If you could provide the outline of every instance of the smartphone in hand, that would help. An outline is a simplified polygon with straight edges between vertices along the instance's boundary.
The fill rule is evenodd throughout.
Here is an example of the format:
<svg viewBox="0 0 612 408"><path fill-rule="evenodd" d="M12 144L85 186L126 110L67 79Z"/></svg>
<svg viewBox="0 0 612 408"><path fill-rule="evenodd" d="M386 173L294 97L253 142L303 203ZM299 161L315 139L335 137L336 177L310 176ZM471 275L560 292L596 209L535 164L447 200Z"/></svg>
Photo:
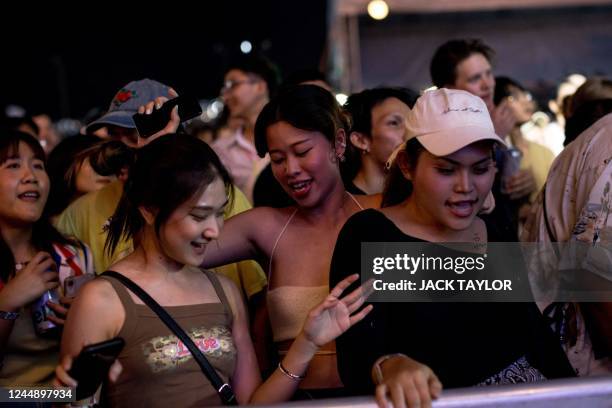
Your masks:
<svg viewBox="0 0 612 408"><path fill-rule="evenodd" d="M150 115L137 113L133 115L133 119L136 125L137 130L141 138L147 138L161 130L167 125L171 117L171 112L175 106L178 106L178 112L181 122L188 120L200 115L202 111L201 107L197 99L186 95L182 95L167 101L162 105L160 109L154 109Z"/></svg>
<svg viewBox="0 0 612 408"><path fill-rule="evenodd" d="M520 170L520 166L522 158L522 153L517 149L512 147L502 151L502 182L500 190L503 193L508 193L508 190L506 186L507 181Z"/></svg>
<svg viewBox="0 0 612 408"><path fill-rule="evenodd" d="M125 343L122 338L116 337L116 338L84 347L80 354L73 361L72 367L69 371L69 375L77 381L76 396L76 401L81 400L92 396L107 377L109 369L124 347Z"/></svg>

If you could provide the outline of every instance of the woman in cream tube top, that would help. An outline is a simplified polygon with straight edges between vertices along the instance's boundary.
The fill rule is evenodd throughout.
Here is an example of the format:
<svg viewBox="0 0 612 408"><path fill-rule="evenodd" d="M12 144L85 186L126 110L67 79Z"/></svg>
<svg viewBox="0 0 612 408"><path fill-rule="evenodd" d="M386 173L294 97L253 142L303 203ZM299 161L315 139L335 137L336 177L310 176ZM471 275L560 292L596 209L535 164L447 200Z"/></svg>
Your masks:
<svg viewBox="0 0 612 408"><path fill-rule="evenodd" d="M347 117L329 92L314 85L302 85L286 90L264 108L257 121L255 129L256 147L260 155L270 154L272 171L276 179L295 202L295 206L283 208L258 207L229 219L216 245L208 247L202 267L209 267L243 259L257 259L268 265L269 289L267 296L267 306L274 339L280 354L286 351L301 328L308 311L328 295L330 261L339 231L349 217L360 210L379 206L380 196L353 196L344 189L339 168L346 146L348 123ZM320 396L335 395L333 390L342 388L336 365L335 344L331 343L321 348L311 363L300 388L315 396L314 389L324 389Z"/></svg>

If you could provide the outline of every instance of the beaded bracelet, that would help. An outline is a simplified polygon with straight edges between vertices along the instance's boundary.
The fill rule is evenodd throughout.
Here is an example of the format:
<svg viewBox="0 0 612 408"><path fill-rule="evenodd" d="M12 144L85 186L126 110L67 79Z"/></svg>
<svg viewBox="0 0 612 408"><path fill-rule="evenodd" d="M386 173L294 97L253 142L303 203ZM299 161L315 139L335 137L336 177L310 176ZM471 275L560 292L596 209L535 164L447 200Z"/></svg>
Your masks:
<svg viewBox="0 0 612 408"><path fill-rule="evenodd" d="M0 311L0 319L5 320L16 320L18 317L19 319L20 313L18 312L14 312Z"/></svg>
<svg viewBox="0 0 612 408"><path fill-rule="evenodd" d="M300 381L300 380L305 378L307 376L303 375L297 375L290 372L282 365L282 362L279 362L278 365L279 370L285 375L295 381Z"/></svg>

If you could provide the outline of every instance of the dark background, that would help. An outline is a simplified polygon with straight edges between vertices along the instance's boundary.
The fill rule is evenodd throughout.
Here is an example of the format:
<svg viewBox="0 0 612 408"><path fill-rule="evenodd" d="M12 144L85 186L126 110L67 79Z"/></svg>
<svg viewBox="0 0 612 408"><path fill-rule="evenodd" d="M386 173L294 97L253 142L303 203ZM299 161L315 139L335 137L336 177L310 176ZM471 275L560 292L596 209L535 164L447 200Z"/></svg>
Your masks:
<svg viewBox="0 0 612 408"><path fill-rule="evenodd" d="M10 103L23 106L31 113L47 112L55 119L62 117L81 118L94 106L106 109L115 92L121 87L132 80L148 77L171 85L181 92L189 91L202 99L218 96L226 64L239 52L240 41L249 40L255 49L276 62L283 75L302 67L319 67L324 50L326 35L326 0L284 1L280 0L212 2L155 2L160 8L151 9L153 2L127 8L128 2L80 2L71 7L44 7L33 4L16 9L4 11L0 31L2 48L0 107Z"/></svg>
<svg viewBox="0 0 612 408"><path fill-rule="evenodd" d="M612 74L612 6L598 6L594 7L576 7L451 13L392 15L381 24L365 17L360 17L360 28L362 87L374 87L390 79L389 84L400 84L417 89L423 89L431 85L429 66L434 52L439 45L450 39L459 38L480 38L497 52L493 60L495 75L509 76L521 83L543 100L555 97L556 87L568 74L579 73L587 76Z"/></svg>
<svg viewBox="0 0 612 408"><path fill-rule="evenodd" d="M240 41L249 40L255 49L276 62L283 75L300 68L325 68L328 2L324 0L259 0L183 2L161 0L157 3L107 2L81 2L71 6L22 4L19 8L3 11L0 26L1 53L0 76L0 108L10 103L23 106L32 114L47 112L56 120L62 117L83 118L93 106L105 110L115 92L130 81L147 77L169 84L181 92L189 92L202 99L217 97L227 63L239 53ZM612 75L612 6L584 7L402 15L393 12L385 21L375 21L366 16L359 17L360 77L353 83L354 91L383 84L408 86L420 91L429 85L429 62L436 47L451 38L479 37L496 49L495 68L497 74L509 75L526 85L542 102L552 97L558 84L569 73Z"/></svg>

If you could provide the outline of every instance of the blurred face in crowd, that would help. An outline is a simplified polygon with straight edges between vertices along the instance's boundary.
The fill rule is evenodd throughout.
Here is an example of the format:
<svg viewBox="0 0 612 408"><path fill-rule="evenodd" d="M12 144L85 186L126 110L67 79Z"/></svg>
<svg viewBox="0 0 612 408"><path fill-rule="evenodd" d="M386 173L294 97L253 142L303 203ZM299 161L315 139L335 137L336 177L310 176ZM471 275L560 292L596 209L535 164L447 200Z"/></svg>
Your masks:
<svg viewBox="0 0 612 408"><path fill-rule="evenodd" d="M264 80L256 75L244 72L237 69L232 69L225 74L224 85L221 91L222 96L226 105L229 108L231 117L240 117L247 118L257 115L261 109L263 104L267 101L267 86Z"/></svg>
<svg viewBox="0 0 612 408"><path fill-rule="evenodd" d="M406 136L406 119L410 109L407 105L395 97L391 97L386 99L372 108L371 113L371 145L369 149L374 160L382 166L384 166L388 158L395 148L405 140Z"/></svg>
<svg viewBox="0 0 612 408"><path fill-rule="evenodd" d="M512 86L510 86L510 96L508 97L509 105L513 112L514 116L517 120L517 124L522 124L530 120L532 115L535 111L535 104L531 95L531 94L520 89Z"/></svg>
<svg viewBox="0 0 612 408"><path fill-rule="evenodd" d="M47 154L58 144L61 138L53 125L53 123L48 115L44 114L32 116L32 120L35 122L39 129L39 133L37 137L40 141L43 148Z"/></svg>
<svg viewBox="0 0 612 408"><path fill-rule="evenodd" d="M464 90L482 98L491 112L494 108L494 104L493 100L495 85L495 79L492 73L492 68L488 60L483 54L475 53L470 56L459 63L455 69L456 77L454 84L449 84L449 88Z"/></svg>
<svg viewBox="0 0 612 408"><path fill-rule="evenodd" d="M15 225L35 223L41 216L49 193L50 183L45 169L43 160L35 155L31 148L21 140L17 151L9 153L5 161L0 164L0 220L2 224Z"/></svg>
<svg viewBox="0 0 612 408"><path fill-rule="evenodd" d="M117 178L114 176L100 176L91 166L89 158L85 158L78 168L75 183L75 189L77 194L80 195L99 190Z"/></svg>
<svg viewBox="0 0 612 408"><path fill-rule="evenodd" d="M112 125L106 126L109 138L121 141L128 146L134 148L139 148L139 140L145 140L139 138L137 130L134 128L126 128L118 126ZM140 145L142 146L142 142Z"/></svg>

